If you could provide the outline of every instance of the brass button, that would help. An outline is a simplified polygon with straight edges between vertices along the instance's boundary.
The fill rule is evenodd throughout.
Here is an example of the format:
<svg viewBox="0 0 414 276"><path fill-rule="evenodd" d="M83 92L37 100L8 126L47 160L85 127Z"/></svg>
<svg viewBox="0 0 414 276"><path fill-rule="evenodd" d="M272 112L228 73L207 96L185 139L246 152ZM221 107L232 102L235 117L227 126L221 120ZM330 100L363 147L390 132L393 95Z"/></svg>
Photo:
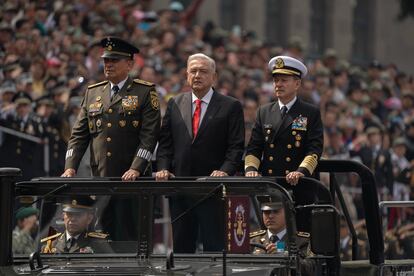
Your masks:
<svg viewBox="0 0 414 276"><path fill-rule="evenodd" d="M270 144L270 148L274 148L274 144Z"/></svg>
<svg viewBox="0 0 414 276"><path fill-rule="evenodd" d="M112 127L112 124L111 123L107 123L107 127L110 128Z"/></svg>
<svg viewBox="0 0 414 276"><path fill-rule="evenodd" d="M133 113L129 112L128 111L128 115L131 115Z"/></svg>
<svg viewBox="0 0 414 276"><path fill-rule="evenodd" d="M17 148L16 152L17 154L21 154L21 149L19 148Z"/></svg>
<svg viewBox="0 0 414 276"><path fill-rule="evenodd" d="M106 156L107 154L107 157L111 157L112 153L111 155L111 152L107 152Z"/></svg>
<svg viewBox="0 0 414 276"><path fill-rule="evenodd" d="M273 172L272 168L271 170L270 168L268 171L269 174L272 174Z"/></svg>
<svg viewBox="0 0 414 276"><path fill-rule="evenodd" d="M53 155L56 160L59 156L57 152L54 152L54 155Z"/></svg>
<svg viewBox="0 0 414 276"><path fill-rule="evenodd" d="M290 149L292 148L292 145L291 144L287 144L287 148Z"/></svg>
<svg viewBox="0 0 414 276"><path fill-rule="evenodd" d="M286 175L290 173L289 169L288 171L287 169L285 172Z"/></svg>
<svg viewBox="0 0 414 276"><path fill-rule="evenodd" d="M111 109L108 109L108 113L111 113L109 114L113 113L113 109L109 108Z"/></svg>
<svg viewBox="0 0 414 276"><path fill-rule="evenodd" d="M290 157L286 157L286 161L289 162L291 161L291 158Z"/></svg>
<svg viewBox="0 0 414 276"><path fill-rule="evenodd" d="M111 142L111 137L107 137L106 141L109 142Z"/></svg>
<svg viewBox="0 0 414 276"><path fill-rule="evenodd" d="M56 151L59 147L59 145L58 144L54 144L54 146L53 146Z"/></svg>
<svg viewBox="0 0 414 276"><path fill-rule="evenodd" d="M269 159L269 161L273 161L274 157L273 159L273 156L270 156Z"/></svg>
<svg viewBox="0 0 414 276"><path fill-rule="evenodd" d="M292 131L292 135L296 135L297 134L296 131Z"/></svg>

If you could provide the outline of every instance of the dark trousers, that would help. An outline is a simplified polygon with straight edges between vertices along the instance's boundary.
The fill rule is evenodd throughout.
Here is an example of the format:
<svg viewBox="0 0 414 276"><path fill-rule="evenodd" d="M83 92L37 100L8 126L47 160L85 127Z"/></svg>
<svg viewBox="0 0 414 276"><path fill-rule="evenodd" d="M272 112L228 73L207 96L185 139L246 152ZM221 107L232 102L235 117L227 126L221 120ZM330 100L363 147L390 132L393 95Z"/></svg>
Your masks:
<svg viewBox="0 0 414 276"><path fill-rule="evenodd" d="M172 224L173 236L173 247L175 253L194 253L196 249L197 241L198 240L202 242L204 252L215 252L223 250L224 229L224 225L223 221L224 217L224 213L222 200L216 197L212 197L203 202L176 222ZM203 197L185 196L174 196L169 198L169 203L172 221L201 199Z"/></svg>

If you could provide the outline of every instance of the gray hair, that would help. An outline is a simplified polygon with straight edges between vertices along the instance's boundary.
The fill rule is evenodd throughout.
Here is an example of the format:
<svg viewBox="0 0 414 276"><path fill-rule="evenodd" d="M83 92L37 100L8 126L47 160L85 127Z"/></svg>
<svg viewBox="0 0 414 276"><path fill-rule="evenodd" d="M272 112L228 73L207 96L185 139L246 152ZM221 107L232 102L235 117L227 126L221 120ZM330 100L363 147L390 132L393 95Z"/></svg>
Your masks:
<svg viewBox="0 0 414 276"><path fill-rule="evenodd" d="M202 53L195 53L197 54L190 55L187 60L187 66L193 60L202 59L207 60L210 65L211 68L214 73L216 70L216 64L214 60L208 56Z"/></svg>

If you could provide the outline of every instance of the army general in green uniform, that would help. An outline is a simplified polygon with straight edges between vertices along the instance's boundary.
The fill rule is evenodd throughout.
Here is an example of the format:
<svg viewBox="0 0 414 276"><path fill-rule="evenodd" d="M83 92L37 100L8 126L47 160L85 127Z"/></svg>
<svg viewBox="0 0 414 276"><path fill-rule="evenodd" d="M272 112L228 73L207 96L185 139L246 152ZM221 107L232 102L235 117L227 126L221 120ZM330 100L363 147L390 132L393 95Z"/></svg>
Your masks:
<svg viewBox="0 0 414 276"><path fill-rule="evenodd" d="M74 125L66 154L65 170L62 176L67 177L74 176L85 151L90 143L91 157L92 176L121 177L126 181L134 180L138 177L151 172L150 165L151 156L157 142L160 125L160 113L157 93L153 84L139 79L132 79L127 75L134 65L133 56L140 51L134 46L118 38L110 37L102 40L101 45L104 49L103 53L105 81L89 86L87 90L81 106L81 111Z"/></svg>

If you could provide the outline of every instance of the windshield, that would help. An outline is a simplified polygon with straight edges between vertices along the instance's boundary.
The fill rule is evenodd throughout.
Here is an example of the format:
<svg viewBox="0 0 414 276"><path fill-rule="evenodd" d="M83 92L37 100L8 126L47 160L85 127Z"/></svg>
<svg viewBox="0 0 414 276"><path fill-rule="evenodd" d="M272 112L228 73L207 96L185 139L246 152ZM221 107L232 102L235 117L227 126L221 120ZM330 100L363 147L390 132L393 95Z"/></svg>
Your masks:
<svg viewBox="0 0 414 276"><path fill-rule="evenodd" d="M101 192L94 194L76 193L76 188L71 192L51 194L44 198L39 197L35 191L32 196L26 189L25 194L16 196L14 212L15 216L12 246L14 256L28 255L37 250L47 256L63 254L133 254L165 254L173 249L175 253L222 253L224 245L228 253L241 254L259 254L265 252L265 248L273 234L279 233L279 246L274 242L273 254L287 251L287 230L285 217L292 217L285 215L284 198L279 192L275 195L254 195L247 193L231 193L231 184L227 188L229 194L223 193L222 188L218 183L211 183L211 187L194 193L190 189L183 192L172 192L163 193L161 188L159 193L143 193L138 189L128 194L105 193ZM187 236L183 244L176 237L182 227L190 229L195 220L203 220L212 226L192 228L196 232L193 249L190 245L191 237ZM204 240L214 230L218 228L218 235L211 243ZM42 186L41 182L35 184Z"/></svg>

